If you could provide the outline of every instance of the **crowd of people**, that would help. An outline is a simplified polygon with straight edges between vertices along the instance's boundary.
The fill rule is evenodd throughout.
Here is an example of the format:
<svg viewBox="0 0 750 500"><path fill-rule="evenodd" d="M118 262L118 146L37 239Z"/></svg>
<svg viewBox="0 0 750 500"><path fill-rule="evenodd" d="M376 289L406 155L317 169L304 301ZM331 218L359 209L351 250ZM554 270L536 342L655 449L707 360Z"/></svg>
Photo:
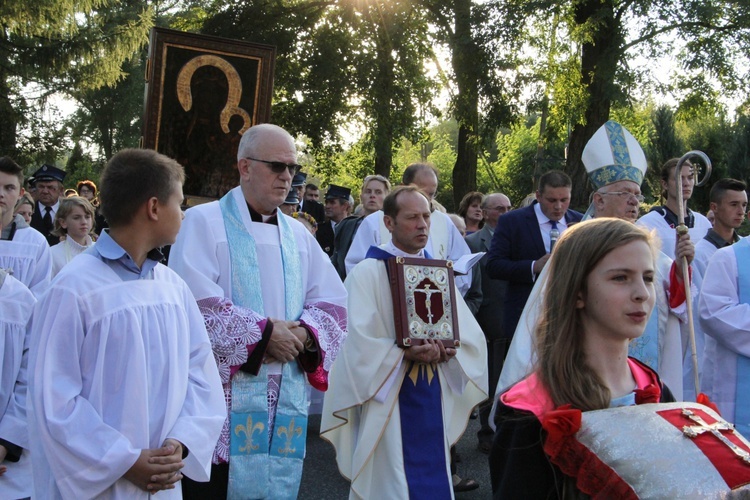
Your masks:
<svg viewBox="0 0 750 500"><path fill-rule="evenodd" d="M571 177L554 169L539 177L536 192L517 209L504 193L467 192L454 215L437 203L438 173L428 162L408 165L397 187L380 174L364 177L360 193L333 183L323 191L300 170L294 138L282 128L264 123L244 132L236 154L240 184L218 200L184 209L184 167L155 151L129 149L112 156L97 183L84 179L66 194L64 170L44 164L28 180L12 158L0 157L0 352L0 495L4 498L145 498L158 491L161 498L297 498L302 474L310 411L322 411L320 435L335 447L337 468L351 483L351 498L448 498L479 487L470 470L459 470L455 446L471 418L478 417L477 452L487 454L494 498L560 498L570 494L637 498L656 486L676 496L720 495L750 482L750 420L750 241L736 234L748 211L747 185L738 179L718 179L710 191L711 220L687 207L695 185L694 165L670 160L661 167L662 203L641 217L641 186L648 166L641 147L625 127L609 121L588 141L582 159L594 188L586 214L570 209ZM712 455L700 471L707 479L700 488L640 480L654 465L648 459L611 461L625 441L658 425L644 411L672 412L713 429L699 439L714 439L733 461ZM421 329L394 319L401 309L417 311L422 306L394 294L394 263L405 259L446 270L455 284L434 297L427 272L421 270L430 325L434 314L453 316L461 341L447 342L428 327L413 345L398 340ZM617 429L620 441L585 440L602 432L599 411L644 423ZM689 439L675 426L676 447ZM731 446L717 440L715 433L730 436ZM474 253L473 268L459 268Z"/></svg>

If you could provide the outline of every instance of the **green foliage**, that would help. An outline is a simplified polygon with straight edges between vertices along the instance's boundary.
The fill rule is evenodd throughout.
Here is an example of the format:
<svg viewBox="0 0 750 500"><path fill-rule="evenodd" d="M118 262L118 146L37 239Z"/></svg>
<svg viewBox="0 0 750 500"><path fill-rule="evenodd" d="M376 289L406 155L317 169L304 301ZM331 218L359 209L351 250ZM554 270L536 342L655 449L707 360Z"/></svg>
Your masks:
<svg viewBox="0 0 750 500"><path fill-rule="evenodd" d="M38 107L48 95L58 92L93 89L113 84L123 77L121 65L146 43L148 31L152 24L152 11L145 0L6 0L0 4L0 16L3 26L0 37L0 108L5 121L0 130L0 154L27 155L22 144L27 138L17 136L19 125L25 126L21 110L30 105L20 91L29 83L35 83L42 92L41 102L32 104Z"/></svg>
<svg viewBox="0 0 750 500"><path fill-rule="evenodd" d="M91 180L98 185L99 178L105 163L94 163L88 155L84 153L83 149L79 143L76 143L66 163L65 169L66 175L64 185L67 188L76 188L77 183L82 180Z"/></svg>
<svg viewBox="0 0 750 500"><path fill-rule="evenodd" d="M733 127L732 138L729 144L727 155L727 172L728 176L736 179L744 180L747 184L750 179L750 116L746 115L740 115Z"/></svg>
<svg viewBox="0 0 750 500"><path fill-rule="evenodd" d="M96 146L101 160L106 161L115 153L121 149L129 147L138 147L141 134L141 117L143 106L144 67L140 59L135 57L126 61L123 66L125 76L120 82L95 89L73 90L71 94L78 106L69 123L72 139Z"/></svg>
<svg viewBox="0 0 750 500"><path fill-rule="evenodd" d="M507 195L514 206L518 206L526 195L535 191L535 160L539 135L539 121L530 126L520 123L512 125L510 133L498 135L497 141L498 145L498 161L490 165L499 182L499 191ZM481 191L486 192L491 190L483 185Z"/></svg>
<svg viewBox="0 0 750 500"><path fill-rule="evenodd" d="M5 0L0 7L0 16L3 20L4 29L0 41L0 53L7 58L6 77L19 77L24 80L33 80L55 85L62 89L71 84L79 88L94 88L115 82L122 76L120 64L142 47L146 40L146 35L152 24L152 13L146 2L117 0Z"/></svg>

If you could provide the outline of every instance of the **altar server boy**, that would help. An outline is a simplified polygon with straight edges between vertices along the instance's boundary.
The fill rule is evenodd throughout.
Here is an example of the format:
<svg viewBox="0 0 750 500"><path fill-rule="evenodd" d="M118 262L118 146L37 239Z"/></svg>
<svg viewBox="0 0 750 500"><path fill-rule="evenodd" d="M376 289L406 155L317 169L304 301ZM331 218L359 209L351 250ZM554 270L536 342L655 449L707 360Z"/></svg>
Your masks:
<svg viewBox="0 0 750 500"><path fill-rule="evenodd" d="M181 498L180 480L183 474L197 481L208 481L212 456L226 413L219 375L201 314L188 287L175 273L158 262L163 258L157 248L174 243L182 220L184 170L178 163L154 151L133 149L120 152L111 159L102 174L100 196L102 209L111 229L102 233L97 245L84 252L62 270L34 310L31 322L29 431L36 498L146 498L161 489L160 498Z"/></svg>

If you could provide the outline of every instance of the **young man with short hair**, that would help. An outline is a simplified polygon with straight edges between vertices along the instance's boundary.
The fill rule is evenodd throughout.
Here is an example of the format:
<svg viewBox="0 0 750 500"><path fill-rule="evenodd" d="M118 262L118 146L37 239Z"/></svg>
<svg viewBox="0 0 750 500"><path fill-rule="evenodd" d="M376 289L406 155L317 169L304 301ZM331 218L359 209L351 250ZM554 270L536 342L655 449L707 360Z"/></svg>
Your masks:
<svg viewBox="0 0 750 500"><path fill-rule="evenodd" d="M582 214L568 208L570 204L572 181L568 175L561 171L552 170L545 173L539 178L535 201L529 206L511 212L500 218L495 229L490 249L487 256L486 272L490 278L508 281L504 304L503 335L510 339L514 334L524 307L536 280L541 273L550 257L555 242L570 225L581 220Z"/></svg>
<svg viewBox="0 0 750 500"><path fill-rule="evenodd" d="M11 269L14 277L25 285L38 297L49 285L52 263L48 244L43 235L29 226L21 215L14 216L14 209L17 201L24 193L23 186L23 169L7 156L0 158L0 269Z"/></svg>
<svg viewBox="0 0 750 500"><path fill-rule="evenodd" d="M675 259L676 229L680 208L678 204L675 171L679 158L673 158L664 163L661 170L661 177L662 195L665 199L664 205L655 207L636 222L637 225L656 230L661 242L661 249L668 257ZM687 205L692 196L695 184L695 175L694 166L688 161L681 166L680 177L680 188L682 192L684 218L691 240L696 243L705 236L712 226L708 219L700 213L690 210Z"/></svg>
<svg viewBox="0 0 750 500"><path fill-rule="evenodd" d="M711 189L709 196L711 210L714 214L713 228L708 231L704 237L696 242L696 254L694 262L695 270L703 277L705 272L708 262L717 249L739 242L740 238L736 231L741 225L744 220L748 205L748 199L745 182L735 179L725 178L716 182Z"/></svg>
<svg viewBox="0 0 750 500"><path fill-rule="evenodd" d="M180 480L184 474L198 481L208 481L213 450L224 421L225 409L219 375L201 314L187 285L176 273L161 264L159 247L174 243L182 220L184 170L178 163L152 150L123 150L111 159L102 175L100 196L103 210L110 225L96 244L65 267L34 310L30 328L32 343L30 354L30 436L36 493L39 498L147 498L156 491L167 490L159 497L181 498Z"/></svg>

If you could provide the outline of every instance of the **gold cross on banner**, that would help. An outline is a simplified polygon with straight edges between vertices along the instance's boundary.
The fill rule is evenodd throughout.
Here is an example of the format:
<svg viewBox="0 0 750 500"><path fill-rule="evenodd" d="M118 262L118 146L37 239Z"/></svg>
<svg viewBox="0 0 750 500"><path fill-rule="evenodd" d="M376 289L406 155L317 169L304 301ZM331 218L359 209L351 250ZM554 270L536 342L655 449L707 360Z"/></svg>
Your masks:
<svg viewBox="0 0 750 500"><path fill-rule="evenodd" d="M695 438L699 435L708 432L714 436L733 451L745 464L750 464L750 454L729 440L721 431L725 431L734 432L734 426L724 421L718 421L713 424L709 424L698 415L688 409L683 409L682 414L699 425L694 426L683 426L683 434L691 438Z"/></svg>

